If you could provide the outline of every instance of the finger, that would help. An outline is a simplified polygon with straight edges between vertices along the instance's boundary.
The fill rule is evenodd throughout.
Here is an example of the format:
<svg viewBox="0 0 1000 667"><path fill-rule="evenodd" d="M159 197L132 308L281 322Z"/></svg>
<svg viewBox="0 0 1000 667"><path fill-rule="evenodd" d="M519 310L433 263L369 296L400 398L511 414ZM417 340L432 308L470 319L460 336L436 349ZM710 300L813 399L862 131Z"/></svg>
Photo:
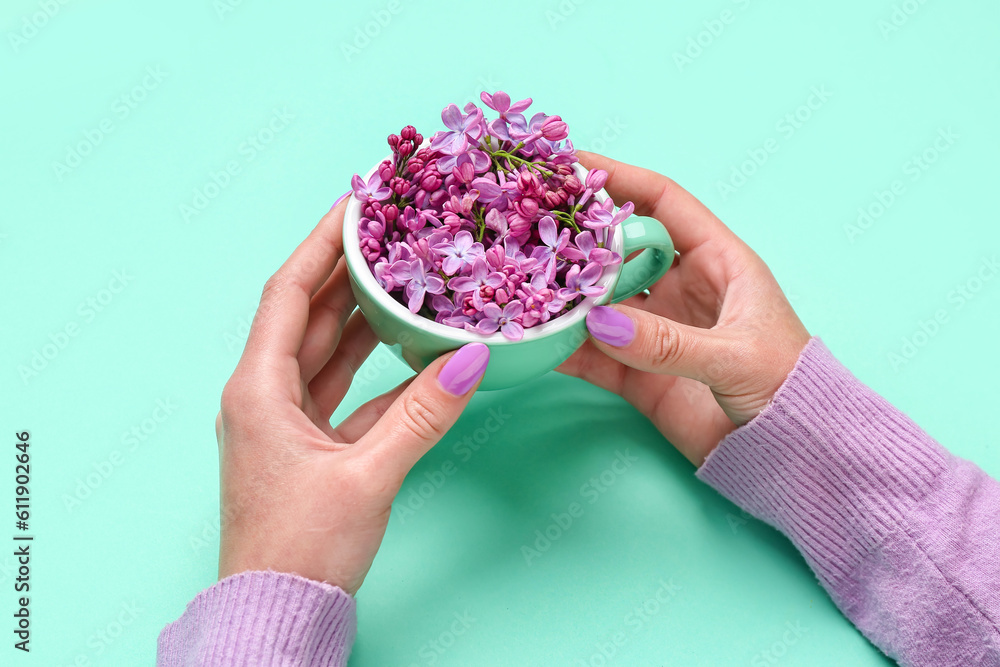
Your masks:
<svg viewBox="0 0 1000 667"><path fill-rule="evenodd" d="M586 319L587 327L594 340L594 345L608 356L636 370L686 377L714 387L723 373L724 364L731 355L732 348L728 341L716 331L681 324L643 310L621 305L612 307L600 306L592 308Z"/></svg>
<svg viewBox="0 0 1000 667"><path fill-rule="evenodd" d="M313 298L310 306L307 326L298 355L299 364L303 381L309 383L331 358L340 340L345 324L355 308L356 301L349 282L346 260L342 257L330 277Z"/></svg>
<svg viewBox="0 0 1000 667"><path fill-rule="evenodd" d="M244 353L244 358L258 360L295 358L300 348L307 325L311 299L330 275L342 253L342 222L346 203L342 202L325 215L319 223L265 285L257 312L252 323Z"/></svg>
<svg viewBox="0 0 1000 667"><path fill-rule="evenodd" d="M309 383L309 392L324 419L328 420L345 396L353 380L354 376L379 342L360 310L353 313L344 327L339 344L330 359Z"/></svg>
<svg viewBox="0 0 1000 667"><path fill-rule="evenodd" d="M601 169L609 173L605 188L616 203L632 201L637 215L652 217L660 221L667 229L678 251L683 254L710 240L737 240L734 234L706 207L696 198L666 176L653 171L624 163L593 153L577 151L582 164L589 169Z"/></svg>
<svg viewBox="0 0 1000 667"><path fill-rule="evenodd" d="M592 340L587 340L572 356L555 369L558 372L578 378L611 392L621 395L623 391L627 367L617 360L610 357L597 348Z"/></svg>
<svg viewBox="0 0 1000 667"><path fill-rule="evenodd" d="M354 443L371 430L372 426L380 419L399 396L414 379L410 377L392 389L370 400L358 408L334 429L334 440L338 442Z"/></svg>
<svg viewBox="0 0 1000 667"><path fill-rule="evenodd" d="M453 425L470 399L485 372L489 357L489 348L481 343L470 343L448 356L437 359L421 372L389 407L358 445L369 460L373 469L385 471L387 481L393 484L400 483L411 468Z"/></svg>

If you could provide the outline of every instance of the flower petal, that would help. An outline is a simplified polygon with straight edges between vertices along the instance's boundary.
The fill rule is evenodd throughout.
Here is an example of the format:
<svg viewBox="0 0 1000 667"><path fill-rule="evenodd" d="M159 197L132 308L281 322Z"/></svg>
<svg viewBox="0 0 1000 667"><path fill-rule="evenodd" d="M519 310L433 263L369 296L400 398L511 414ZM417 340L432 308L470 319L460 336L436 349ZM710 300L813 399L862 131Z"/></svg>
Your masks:
<svg viewBox="0 0 1000 667"><path fill-rule="evenodd" d="M521 324L513 321L507 321L500 330L506 338L515 342L520 340L523 338L524 330Z"/></svg>
<svg viewBox="0 0 1000 667"><path fill-rule="evenodd" d="M445 126L454 131L458 131L462 130L463 122L463 115L460 109L454 104L450 104L443 109L441 117Z"/></svg>
<svg viewBox="0 0 1000 667"><path fill-rule="evenodd" d="M450 279L447 284L448 288L458 293L471 292L478 290L479 286L477 282L470 278L465 276L457 276Z"/></svg>
<svg viewBox="0 0 1000 667"><path fill-rule="evenodd" d="M482 281L485 285L495 289L503 285L506 281L505 275L498 272L491 273Z"/></svg>
<svg viewBox="0 0 1000 667"><path fill-rule="evenodd" d="M494 333L498 330L499 326L498 321L491 319L483 319L476 325L475 330L480 333L488 335Z"/></svg>
<svg viewBox="0 0 1000 667"><path fill-rule="evenodd" d="M599 279L603 271L603 267L598 262L589 262L579 275L579 284L587 286L592 285L595 281Z"/></svg>
<svg viewBox="0 0 1000 667"><path fill-rule="evenodd" d="M538 229L540 238L545 245L554 248L557 241L556 229L557 230L556 224L554 220L551 216L545 216L538 222Z"/></svg>
<svg viewBox="0 0 1000 667"><path fill-rule="evenodd" d="M407 287L405 291L408 298L408 309L413 313L418 313L424 301L425 291L423 287L412 282L407 284Z"/></svg>
<svg viewBox="0 0 1000 667"><path fill-rule="evenodd" d="M425 288L428 293L433 294L439 294L443 292L445 288L445 282L440 276L428 274L425 278Z"/></svg>
<svg viewBox="0 0 1000 667"><path fill-rule="evenodd" d="M523 313L524 307L521 301L518 300L509 302L504 308L502 314L504 318L513 319L518 317Z"/></svg>

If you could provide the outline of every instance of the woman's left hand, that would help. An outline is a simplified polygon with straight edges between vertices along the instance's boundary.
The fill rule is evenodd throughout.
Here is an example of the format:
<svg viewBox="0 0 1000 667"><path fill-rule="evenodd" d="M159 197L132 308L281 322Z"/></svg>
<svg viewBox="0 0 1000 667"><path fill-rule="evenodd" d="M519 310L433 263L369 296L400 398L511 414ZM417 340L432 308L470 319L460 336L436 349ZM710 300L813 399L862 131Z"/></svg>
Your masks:
<svg viewBox="0 0 1000 667"><path fill-rule="evenodd" d="M216 427L220 456L222 526L219 569L220 579L243 571L271 569L333 584L353 595L362 584L384 535L392 502L410 468L453 426L484 373L490 353L484 344L470 344L436 361L414 378L363 405L334 429L328 420L346 394L354 374L378 341L356 306L342 255L342 223L346 203L335 206L266 284L242 357L223 391Z"/></svg>

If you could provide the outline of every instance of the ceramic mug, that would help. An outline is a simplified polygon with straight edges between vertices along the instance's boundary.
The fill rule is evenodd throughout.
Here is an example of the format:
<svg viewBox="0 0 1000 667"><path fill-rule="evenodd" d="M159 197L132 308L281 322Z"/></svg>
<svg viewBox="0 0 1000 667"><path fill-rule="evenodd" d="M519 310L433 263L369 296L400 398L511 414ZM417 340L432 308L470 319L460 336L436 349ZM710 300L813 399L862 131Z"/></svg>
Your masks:
<svg viewBox="0 0 1000 667"><path fill-rule="evenodd" d="M544 323L525 329L521 341L510 341L499 332L487 335L445 325L412 313L379 285L359 248L358 227L362 209L362 203L352 194L348 202L343 225L344 249L351 284L359 307L376 335L398 357L418 372L439 356L471 342L485 343L490 349L490 358L480 389L489 390L508 388L536 378L554 369L569 357L589 336L584 319L592 306L616 303L645 290L662 277L671 266L675 255L673 244L663 225L653 219L634 216L623 221L615 231L610 248L624 259L641 250L640 254L615 266L606 267L597 284L607 288L603 295L585 298L569 311ZM576 162L573 166L581 182L585 179L587 170ZM593 195L600 202L606 201L609 195L603 189ZM367 183L377 166L364 176Z"/></svg>

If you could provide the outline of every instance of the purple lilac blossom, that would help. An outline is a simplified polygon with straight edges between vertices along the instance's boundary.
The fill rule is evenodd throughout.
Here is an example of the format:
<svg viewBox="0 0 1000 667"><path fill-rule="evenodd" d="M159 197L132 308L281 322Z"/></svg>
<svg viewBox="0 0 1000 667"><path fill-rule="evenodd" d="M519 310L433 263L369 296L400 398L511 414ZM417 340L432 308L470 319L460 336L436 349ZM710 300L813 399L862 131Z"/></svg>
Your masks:
<svg viewBox="0 0 1000 667"><path fill-rule="evenodd" d="M600 279L623 259L609 248L616 227L634 211L631 202L616 211L610 198L600 204L594 195L606 184L608 173L591 169L581 181L572 168L577 158L562 117L538 113L525 117L531 98L513 102L504 91L480 95L484 106L498 114L490 121L472 101L462 109L451 103L441 113L445 129L434 134L427 143L412 125L387 138L393 154L365 181L355 174L351 187L362 208L358 231L360 249L379 285L410 311L448 326L519 341L525 330L561 316L585 300L606 293Z"/></svg>

